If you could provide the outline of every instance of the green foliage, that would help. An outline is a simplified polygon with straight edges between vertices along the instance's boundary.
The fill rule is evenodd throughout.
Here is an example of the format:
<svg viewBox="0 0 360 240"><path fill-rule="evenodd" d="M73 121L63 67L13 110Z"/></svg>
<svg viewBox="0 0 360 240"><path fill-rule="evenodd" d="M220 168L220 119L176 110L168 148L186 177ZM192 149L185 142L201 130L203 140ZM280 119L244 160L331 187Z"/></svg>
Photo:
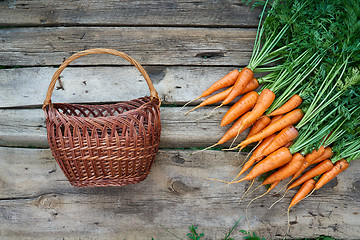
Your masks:
<svg viewBox="0 0 360 240"><path fill-rule="evenodd" d="M251 233L245 230L240 230L240 232L246 235L243 239L248 240L265 240L265 238L262 238L258 236L254 233L251 234Z"/></svg>
<svg viewBox="0 0 360 240"><path fill-rule="evenodd" d="M193 224L190 228L189 226L190 233L187 234L187 236L189 239L196 240L200 240L204 235L204 233L200 233L199 235L196 231L197 229L197 227L194 227Z"/></svg>
<svg viewBox="0 0 360 240"><path fill-rule="evenodd" d="M224 240L235 240L232 238L230 238L230 236L238 224L241 219L240 217L238 220L229 232L225 235Z"/></svg>
<svg viewBox="0 0 360 240"><path fill-rule="evenodd" d="M240 1L246 5L250 5L251 3L251 11L252 11L257 7L263 7L266 3L267 2L263 0L261 1L262 0L257 1L249 0L242 0Z"/></svg>
<svg viewBox="0 0 360 240"><path fill-rule="evenodd" d="M201 240L205 237L204 233L198 234L197 232L198 228L196 226L192 225L193 226L189 227L190 233L187 234L188 239L195 240ZM238 231L244 235L242 238L244 240L267 240L263 237L261 237L257 235L253 232L251 233L245 230L240 230ZM239 218L232 228L228 232L223 239L224 240L235 240L235 238L230 237L233 232L238 225L241 219L242 218ZM310 238L300 239L297 240L337 240L328 236L318 236L320 237L308 239ZM183 239L179 237L161 225L160 225L164 230L168 232L176 238L181 240ZM153 237L152 240L156 240Z"/></svg>

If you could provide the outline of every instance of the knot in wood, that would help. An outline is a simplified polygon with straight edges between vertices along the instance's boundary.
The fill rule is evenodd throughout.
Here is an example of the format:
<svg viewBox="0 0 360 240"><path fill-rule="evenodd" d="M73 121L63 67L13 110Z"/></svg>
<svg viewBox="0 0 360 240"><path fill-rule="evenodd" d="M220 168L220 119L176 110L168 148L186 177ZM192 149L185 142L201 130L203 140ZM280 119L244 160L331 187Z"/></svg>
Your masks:
<svg viewBox="0 0 360 240"><path fill-rule="evenodd" d="M46 194L40 196L34 200L34 204L35 206L44 208L49 209L54 209L58 206L62 204L61 203L60 197L55 194Z"/></svg>
<svg viewBox="0 0 360 240"><path fill-rule="evenodd" d="M168 188L170 192L180 195L186 194L190 189L188 186L179 180L174 179L170 179L168 182Z"/></svg>

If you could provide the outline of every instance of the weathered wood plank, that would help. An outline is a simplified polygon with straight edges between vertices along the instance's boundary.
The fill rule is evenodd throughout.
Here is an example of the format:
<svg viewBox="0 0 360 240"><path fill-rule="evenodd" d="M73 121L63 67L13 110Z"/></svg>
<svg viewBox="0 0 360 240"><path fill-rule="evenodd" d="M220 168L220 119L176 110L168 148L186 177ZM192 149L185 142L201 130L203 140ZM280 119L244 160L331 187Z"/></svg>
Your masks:
<svg viewBox="0 0 360 240"><path fill-rule="evenodd" d="M185 237L188 227L194 224L199 226L199 230L205 232L209 239L220 239L234 224L237 219L242 217L238 230L245 229L259 233L268 239L282 238L286 231L287 225L285 212L291 197L295 191L291 191L286 198L269 211L268 206L280 196L270 194L254 202L250 207L248 213L250 225L246 224L245 215L246 203L256 195L251 194L243 200L242 205L237 202L249 183L227 185L205 179L209 177L228 179L234 176L237 167L244 156L233 152L209 151L191 155L194 151L174 150L160 150L149 177L141 183L120 188L88 188L82 189L71 187L67 182L53 160L49 150L5 148L0 148L0 176L2 187L0 191L0 233L2 239L76 239L80 238L113 239L125 238L130 239L169 239L173 237L158 225L159 223L181 237ZM359 199L359 162L351 162L351 167L339 176L333 182L302 202L291 211L290 219L292 226L289 233L290 238L300 238L317 236L322 234L343 239L359 239L358 216L360 209L359 204L353 204ZM239 236L236 230L234 236Z"/></svg>
<svg viewBox="0 0 360 240"><path fill-rule="evenodd" d="M0 29L0 61L2 65L11 66L59 65L63 60L75 52L91 48L103 47L116 49L127 53L144 65L232 65L237 66L246 65L251 55L256 29L232 28L203 28L143 27L109 27L105 28L99 27L46 27L44 28L6 28ZM89 57L77 60L74 64L111 64L126 63L117 58L108 56L94 57Z"/></svg>
<svg viewBox="0 0 360 240"><path fill-rule="evenodd" d="M69 67L65 69L60 78L61 84L57 83L52 98L53 102L80 103L93 102L110 102L127 101L132 99L149 95L149 88L141 75L135 67L127 66L120 67ZM150 76L158 93L164 104L182 104L198 96L212 84L235 67L183 67L147 66L145 68ZM33 68L26 68L4 69L0 71L0 108L36 105L42 105L52 76L57 68L45 67L35 67ZM194 104L201 102L197 101Z"/></svg>
<svg viewBox="0 0 360 240"><path fill-rule="evenodd" d="M0 1L0 25L5 26L35 26L62 25L104 25L102 26L141 25L150 26L154 25L173 26L202 26L206 25L217 26L226 26L253 27L257 25L259 13L261 9L256 9L252 12L249 7L236 0L216 1L218 0L204 1L189 1L185 0L167 1L153 1L149 0L143 1L105 1L101 0L85 1L72 1L68 2L45 0L38 1L20 0L14 1Z"/></svg>
<svg viewBox="0 0 360 240"><path fill-rule="evenodd" d="M161 107L162 131L160 145L161 148L179 148L206 147L216 143L224 134L229 127L220 127L219 124L228 107L220 109L208 118L197 121L195 120L205 116L210 113L213 107L208 107L201 109L186 116L182 114L191 108L185 108L181 111L179 107ZM48 148L44 115L41 109L5 109L0 111L0 146L25 147L33 147ZM237 142L244 139L248 131L238 137ZM228 147L231 142L221 145L221 147Z"/></svg>

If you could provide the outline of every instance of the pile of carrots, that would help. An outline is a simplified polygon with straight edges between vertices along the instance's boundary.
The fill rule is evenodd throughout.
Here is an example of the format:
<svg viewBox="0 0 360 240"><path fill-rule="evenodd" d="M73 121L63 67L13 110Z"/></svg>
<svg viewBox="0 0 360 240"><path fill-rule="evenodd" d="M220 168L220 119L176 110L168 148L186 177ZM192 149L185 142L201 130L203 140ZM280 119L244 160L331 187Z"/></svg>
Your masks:
<svg viewBox="0 0 360 240"><path fill-rule="evenodd" d="M229 109L220 122L220 126L232 125L216 143L206 149L232 141L247 129L250 129L247 138L229 150L242 149L250 144L256 144L250 157L233 180L224 182L231 184L252 180L260 176L267 176L260 186L267 185L268 189L262 196L274 189L280 182L288 178L285 193L294 188L300 186L288 207L288 211L303 199L322 187L349 167L349 162L360 157L360 38L357 33L360 29L360 0L341 1L331 0L318 1L302 0L288 0L286 1L275 1L271 4L267 2L264 6L256 36L253 53L248 65L240 70L235 69L213 84L196 99L207 98L185 114L200 107L221 103L216 109L232 103L236 97L241 96ZM258 79L253 76L258 72L268 72L266 76ZM339 10L337 15L333 15L334 10ZM249 171L243 178L239 177ZM314 40L312 36L320 36Z"/></svg>

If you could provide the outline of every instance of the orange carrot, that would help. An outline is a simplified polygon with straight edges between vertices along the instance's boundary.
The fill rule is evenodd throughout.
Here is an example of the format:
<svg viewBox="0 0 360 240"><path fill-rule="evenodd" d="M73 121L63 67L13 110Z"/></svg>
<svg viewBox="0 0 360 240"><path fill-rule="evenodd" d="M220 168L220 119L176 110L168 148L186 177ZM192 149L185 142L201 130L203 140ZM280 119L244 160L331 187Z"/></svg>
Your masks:
<svg viewBox="0 0 360 240"><path fill-rule="evenodd" d="M273 117L272 116L270 124L274 123L275 122L283 117L283 115L278 115Z"/></svg>
<svg viewBox="0 0 360 240"><path fill-rule="evenodd" d="M229 128L221 139L216 143L206 148L201 150L202 151L203 151L216 146L224 143L236 137L244 131L246 130L244 129L241 131L239 131L239 128L241 124L241 122L248 113L249 115L249 112L242 116Z"/></svg>
<svg viewBox="0 0 360 240"><path fill-rule="evenodd" d="M304 163L305 159L300 153L297 153L293 155L291 161L272 174L267 178L266 178L262 184L263 185L271 184L282 180L287 178L294 174L302 165Z"/></svg>
<svg viewBox="0 0 360 240"><path fill-rule="evenodd" d="M288 142L288 143L284 145L284 147L289 148L293 142L294 141L292 141Z"/></svg>
<svg viewBox="0 0 360 240"><path fill-rule="evenodd" d="M263 152L276 136L276 134L272 134L274 135L271 135L262 140L260 145L255 149L253 155L251 156L255 155L256 159L255 162L259 162L260 161L267 156L263 154Z"/></svg>
<svg viewBox="0 0 360 240"><path fill-rule="evenodd" d="M232 89L234 87L231 87L227 89L210 97L206 99L201 103L195 107L184 114L185 115L201 107L206 106L212 104L214 104L223 100L226 98ZM256 89L259 85L259 83L256 78L253 78L252 80L246 87L242 93L243 94L247 93ZM186 104L182 107L184 107L188 104Z"/></svg>
<svg viewBox="0 0 360 240"><path fill-rule="evenodd" d="M252 91L251 91L239 99L227 112L222 119L220 126L225 126L232 122L239 117L253 108L259 96L258 92Z"/></svg>
<svg viewBox="0 0 360 240"><path fill-rule="evenodd" d="M322 162L315 167L308 171L299 178L288 187L288 191L289 190L298 186L309 179L319 175L332 169L333 167L333 165L331 161L327 159Z"/></svg>
<svg viewBox="0 0 360 240"><path fill-rule="evenodd" d="M263 152L264 155L267 155L273 152L279 148L283 146L289 142L295 139L298 135L299 134L295 127L292 125L290 125L285 128L279 133L276 136L270 144Z"/></svg>
<svg viewBox="0 0 360 240"><path fill-rule="evenodd" d="M235 82L232 90L229 95L225 98L221 105L226 105L230 103L234 98L242 93L244 89L253 78L254 73L253 72L253 71L248 68L244 67L240 72L238 76L237 77L236 82Z"/></svg>
<svg viewBox="0 0 360 240"><path fill-rule="evenodd" d="M253 109L252 108L251 114L247 118L243 120L243 124L246 125L249 123L253 124L254 123L255 123L257 119L261 117L268 107L271 105L275 98L275 94L270 90L268 89L264 89L260 94Z"/></svg>
<svg viewBox="0 0 360 240"><path fill-rule="evenodd" d="M287 113L291 111L297 107L302 103L302 98L298 95L296 94L290 98L287 102L277 109L268 115L269 116L274 116Z"/></svg>
<svg viewBox="0 0 360 240"><path fill-rule="evenodd" d="M214 92L222 88L227 87L233 85L236 81L240 73L239 72L237 69L235 69L229 72L229 73L213 84L198 97L199 98L208 96Z"/></svg>
<svg viewBox="0 0 360 240"><path fill-rule="evenodd" d="M271 121L270 118L265 115L264 115L258 119L254 124L250 130L248 135L247 138L248 138L254 135L259 132L263 129L270 124Z"/></svg>
<svg viewBox="0 0 360 240"><path fill-rule="evenodd" d="M273 182L270 186L266 193L270 191L276 187L280 182L281 181L276 181L278 182Z"/></svg>
<svg viewBox="0 0 360 240"><path fill-rule="evenodd" d="M218 144L222 144L226 142L240 134L244 131L246 130L244 129L241 131L239 131L239 126L240 128L241 123L245 117L250 113L248 112L242 116L227 130L223 137L219 140ZM249 124L248 128L250 126Z"/></svg>
<svg viewBox="0 0 360 240"><path fill-rule="evenodd" d="M237 179L241 175L249 169L254 163L259 161L263 159L266 156L262 154L262 152L270 143L276 135L274 134L264 139L260 145L255 149L251 157L250 158L244 165L239 173L233 181Z"/></svg>
<svg viewBox="0 0 360 240"><path fill-rule="evenodd" d="M232 88L233 87L231 87L227 89L206 99L198 105L193 108L184 114L185 115L186 115L191 112L201 107L216 103L221 101L226 98L226 97L230 92Z"/></svg>
<svg viewBox="0 0 360 240"><path fill-rule="evenodd" d="M324 153L325 149L322 145L318 150L316 149L315 149L310 153L305 156L305 161L303 165L298 171L298 172L294 174L291 180L292 181L296 179L309 165L311 165L312 162L318 158Z"/></svg>
<svg viewBox="0 0 360 240"><path fill-rule="evenodd" d="M335 163L332 169L324 173L317 182L314 189L317 190L324 186L327 183L337 176L340 173L345 170L349 167L349 163L344 159L341 159Z"/></svg>
<svg viewBox="0 0 360 240"><path fill-rule="evenodd" d="M276 132L280 131L286 127L290 125L294 124L300 121L303 116L302 110L300 109L296 109L288 113L282 117L282 118L275 122L269 125L261 131L253 136L247 139L240 143L237 147L244 147L251 143L259 141L270 135L274 134Z"/></svg>
<svg viewBox="0 0 360 240"><path fill-rule="evenodd" d="M286 164L292 159L292 155L288 149L283 147L274 152L268 156L263 160L254 166L252 170L243 178L242 179L231 183L236 183L241 182L245 180L251 180L262 174L282 166Z"/></svg>
<svg viewBox="0 0 360 240"><path fill-rule="evenodd" d="M196 98L186 103L183 107L183 108L192 102L201 98L204 97L208 96L214 92L222 88L227 87L233 85L236 81L239 74L239 72L237 69L233 69L235 70L229 72L229 73L219 80L213 84L199 96ZM256 86L255 90L257 88ZM219 100L220 101L224 99ZM226 95L224 98L225 99Z"/></svg>
<svg viewBox="0 0 360 240"><path fill-rule="evenodd" d="M291 208L307 196L314 188L316 183L314 179L310 179L306 181L301 187L293 198L288 208L289 211Z"/></svg>
<svg viewBox="0 0 360 240"><path fill-rule="evenodd" d="M242 94L244 94L251 91L255 90L259 87L259 83L257 79L254 76L251 81L247 84L245 88L241 93Z"/></svg>
<svg viewBox="0 0 360 240"><path fill-rule="evenodd" d="M311 162L313 163L310 164L313 164L321 162L326 159L328 159L332 157L334 153L333 152L331 148L332 147L326 147L323 154L318 158Z"/></svg>
<svg viewBox="0 0 360 240"><path fill-rule="evenodd" d="M323 154L325 150L324 146L320 146L319 149L315 149L310 153L305 156L305 161L311 164L312 162L318 158Z"/></svg>

